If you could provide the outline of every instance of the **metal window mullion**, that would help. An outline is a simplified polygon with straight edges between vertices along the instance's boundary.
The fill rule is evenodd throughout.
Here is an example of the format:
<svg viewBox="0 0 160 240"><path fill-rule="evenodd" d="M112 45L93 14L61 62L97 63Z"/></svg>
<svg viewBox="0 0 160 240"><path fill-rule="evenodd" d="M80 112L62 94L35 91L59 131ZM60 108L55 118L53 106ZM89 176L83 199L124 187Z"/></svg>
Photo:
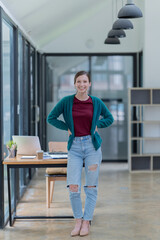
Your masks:
<svg viewBox="0 0 160 240"><path fill-rule="evenodd" d="M28 135L31 135L31 96L30 92L31 86L30 82L31 80L31 75L30 60L30 53L31 47L30 49L30 44L28 44L28 60L27 58L28 64L27 63L28 67L27 70L28 74L27 72L28 76L27 80L28 96L27 95L28 102Z"/></svg>
<svg viewBox="0 0 160 240"><path fill-rule="evenodd" d="M43 107L43 119L42 117L43 121L43 148L46 152L46 85L45 78L46 70L45 72L46 68L46 57L45 59L44 54L42 57L43 61L43 65L42 69L43 69L42 77L42 81L43 91L42 95Z"/></svg>
<svg viewBox="0 0 160 240"><path fill-rule="evenodd" d="M40 54L38 51L37 56L37 65L36 63L37 75L36 83L37 89L37 97L36 101L38 106L40 107L40 66L41 68L40 63ZM37 134L39 137L40 138L40 142L41 142L40 133L40 120L37 124Z"/></svg>
<svg viewBox="0 0 160 240"><path fill-rule="evenodd" d="M18 28L15 28L14 26L13 31L13 64L12 64L14 69L13 73L14 79L13 78L14 85L12 89L15 91L12 94L14 99L13 100L14 106L13 117L11 118L14 118L14 123L13 130L12 134L18 135L19 133L19 116L17 111L18 101ZM14 183L15 189L15 193L14 208L16 208L16 205L20 195L19 187L19 170L17 169L15 169L14 173L15 185Z"/></svg>
<svg viewBox="0 0 160 240"><path fill-rule="evenodd" d="M35 111L36 101L35 103L36 90L35 83L36 83L35 79L36 75L35 70L35 50L34 48L32 53L33 55L32 66L33 82L33 99L32 114L32 120L31 118L32 122L32 134L35 135L35 126L36 122Z"/></svg>
<svg viewBox="0 0 160 240"><path fill-rule="evenodd" d="M40 111L39 115L40 113L39 129L39 132L40 142L42 146L43 140L43 127L42 123L43 113L42 102L43 104L42 99L42 57L40 53L39 55L39 61L38 66L39 70L38 68L39 74L38 81L39 81L38 83L39 87L38 91L39 91L38 95L39 107ZM42 148L43 150L43 145Z"/></svg>
<svg viewBox="0 0 160 240"><path fill-rule="evenodd" d="M25 72L24 74L25 70L24 66L25 64L25 41L23 37L22 38L22 73L20 85L20 111L21 111L20 115L21 127L20 131L20 135L24 135L24 116L25 118L24 113L24 84Z"/></svg>
<svg viewBox="0 0 160 240"><path fill-rule="evenodd" d="M14 78L13 82L14 82L13 90L14 90L13 94L14 98L14 125L13 134L19 134L19 118L17 110L18 100L18 29L16 28L14 28L13 33L13 41L14 39L13 48L13 55L14 53L13 60L13 64L12 64L14 69L13 74Z"/></svg>
<svg viewBox="0 0 160 240"><path fill-rule="evenodd" d="M21 123L22 128L21 131L21 135L25 135L25 128L24 130L25 122L24 106L25 98L24 100L25 93L24 95L25 91L25 56L26 58L25 51L25 40L23 36L22 39L22 63L23 61L22 68L22 77L20 87L20 102L21 108L20 106L21 110L21 119L22 125ZM26 185L26 170L27 169L23 168L23 184Z"/></svg>
<svg viewBox="0 0 160 240"><path fill-rule="evenodd" d="M134 54L133 57L133 81L132 86L134 87L138 87L137 80L137 61L136 54Z"/></svg>
<svg viewBox="0 0 160 240"><path fill-rule="evenodd" d="M36 83L35 79L36 75L35 70L35 50L34 48L30 48L32 49L32 77L33 83L32 81L33 87L32 85L33 89L33 104L31 110L32 112L31 117L32 115L31 124L31 134L34 135L35 135L35 130L36 120L35 111L36 107L35 109L36 104L35 100L36 92L35 83ZM31 174L32 175L31 178L35 172L35 168L33 168Z"/></svg>

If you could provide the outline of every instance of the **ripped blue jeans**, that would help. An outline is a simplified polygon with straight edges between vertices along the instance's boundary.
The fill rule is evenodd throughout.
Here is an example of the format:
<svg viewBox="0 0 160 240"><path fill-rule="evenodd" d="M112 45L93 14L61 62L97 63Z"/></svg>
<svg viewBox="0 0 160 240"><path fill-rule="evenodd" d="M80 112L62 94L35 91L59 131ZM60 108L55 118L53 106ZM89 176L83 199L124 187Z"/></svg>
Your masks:
<svg viewBox="0 0 160 240"><path fill-rule="evenodd" d="M82 218L85 220L92 220L97 198L98 186L99 169L102 159L102 153L100 148L96 151L92 143L91 136L90 135L86 136L80 137L75 137L71 148L68 153L67 176L67 188L71 185L75 185L78 187L76 192L69 188L69 193L71 205L73 212L74 218ZM84 191L86 196L84 210L84 215L82 210L81 193L81 178L83 163L85 164L85 182Z"/></svg>

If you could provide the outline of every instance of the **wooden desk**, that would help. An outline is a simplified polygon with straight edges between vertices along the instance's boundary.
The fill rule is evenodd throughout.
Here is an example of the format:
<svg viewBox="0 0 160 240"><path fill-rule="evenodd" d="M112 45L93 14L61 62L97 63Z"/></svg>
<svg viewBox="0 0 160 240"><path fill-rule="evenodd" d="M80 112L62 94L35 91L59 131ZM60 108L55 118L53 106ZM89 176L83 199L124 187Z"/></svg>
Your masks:
<svg viewBox="0 0 160 240"><path fill-rule="evenodd" d="M17 157L15 158L6 158L3 162L4 165L7 165L7 170L8 188L8 194L9 212L9 220L10 226L13 226L15 219L40 219L47 218L45 219L51 218L55 219L60 218L73 218L73 216L17 216L16 213L16 206L15 206L13 214L13 216L12 217L11 206L11 196L10 177L10 169L21 168L36 168L61 167L66 167L67 165L67 158L65 159L56 159L50 158L39 160L37 158L31 159L21 159L22 155L17 155Z"/></svg>

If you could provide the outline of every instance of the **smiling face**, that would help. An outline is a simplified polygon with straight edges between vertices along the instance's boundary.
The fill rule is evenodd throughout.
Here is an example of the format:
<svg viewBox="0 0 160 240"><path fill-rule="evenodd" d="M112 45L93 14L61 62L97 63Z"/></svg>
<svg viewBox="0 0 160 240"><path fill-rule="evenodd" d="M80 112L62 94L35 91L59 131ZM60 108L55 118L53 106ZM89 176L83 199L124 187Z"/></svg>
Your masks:
<svg viewBox="0 0 160 240"><path fill-rule="evenodd" d="M87 93L88 90L91 85L91 82L89 82L89 79L87 75L81 75L77 77L74 86L75 84L75 87L77 91L77 93L82 93L80 94L84 93Z"/></svg>

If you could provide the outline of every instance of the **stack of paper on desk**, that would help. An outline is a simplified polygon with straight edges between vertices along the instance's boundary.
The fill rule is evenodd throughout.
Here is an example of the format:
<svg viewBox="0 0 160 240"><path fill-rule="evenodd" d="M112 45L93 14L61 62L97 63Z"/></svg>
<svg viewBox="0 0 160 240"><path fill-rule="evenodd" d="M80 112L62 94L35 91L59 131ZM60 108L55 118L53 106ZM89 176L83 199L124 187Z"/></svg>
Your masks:
<svg viewBox="0 0 160 240"><path fill-rule="evenodd" d="M68 154L50 154L50 157L54 159L63 159L64 157L64 159L68 157Z"/></svg>
<svg viewBox="0 0 160 240"><path fill-rule="evenodd" d="M22 156L21 159L32 159L36 158L36 156Z"/></svg>

